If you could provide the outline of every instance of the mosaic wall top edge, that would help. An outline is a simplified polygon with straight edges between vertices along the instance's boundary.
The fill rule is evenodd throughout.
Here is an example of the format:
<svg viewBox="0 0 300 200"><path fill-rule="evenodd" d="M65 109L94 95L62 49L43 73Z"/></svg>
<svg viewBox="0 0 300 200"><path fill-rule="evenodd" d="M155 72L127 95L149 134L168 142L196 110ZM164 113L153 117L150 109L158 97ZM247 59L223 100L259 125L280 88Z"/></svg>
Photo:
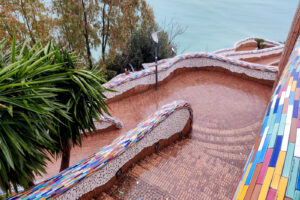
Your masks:
<svg viewBox="0 0 300 200"><path fill-rule="evenodd" d="M115 127L119 129L123 128L123 124L120 120L115 117L109 115L105 113L104 114L99 116L100 120L100 122L105 122L110 123L115 126Z"/></svg>
<svg viewBox="0 0 300 200"><path fill-rule="evenodd" d="M251 63L239 60L232 59L219 55L201 52L196 52L194 53L189 53L181 55L175 56L176 57L170 59L165 63L161 64L158 69L158 72L164 71L168 69L178 62L189 59L196 58L208 58L214 60L219 61L237 66L255 70L257 70L269 72L276 72L278 71L278 67L274 66L260 65L260 64ZM133 80L147 76L155 73L155 67L149 67L149 68L139 71L130 73L129 75L122 74L114 78L108 82L103 85L105 87L111 89L117 86Z"/></svg>
<svg viewBox="0 0 300 200"><path fill-rule="evenodd" d="M57 175L38 184L34 187L21 193L17 194L9 199L47 199L57 197L62 194L68 190L73 186L81 181L85 178L96 172L105 166L109 162L120 155L125 151L136 143L143 139L145 135L146 135L167 118L174 112L181 109L188 109L192 120L192 110L190 104L186 101L179 100L181 101L175 101L171 103L164 106L146 119L140 123L139 123L137 127L129 131L125 134L117 138L110 144L104 147L87 158L81 161L69 168L61 172Z"/></svg>

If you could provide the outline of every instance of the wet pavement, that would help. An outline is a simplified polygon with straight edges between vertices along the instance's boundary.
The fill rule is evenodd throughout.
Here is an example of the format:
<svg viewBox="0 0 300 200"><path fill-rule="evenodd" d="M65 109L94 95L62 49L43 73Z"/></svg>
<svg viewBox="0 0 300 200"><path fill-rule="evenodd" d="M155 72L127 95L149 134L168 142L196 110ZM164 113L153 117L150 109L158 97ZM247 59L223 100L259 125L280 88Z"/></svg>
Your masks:
<svg viewBox="0 0 300 200"><path fill-rule="evenodd" d="M272 65L274 63L279 63L281 56L281 54L277 55L279 54L271 56L270 56L266 58L259 58L255 60L251 61L251 62L264 65Z"/></svg>
<svg viewBox="0 0 300 200"><path fill-rule="evenodd" d="M191 71L178 74L165 84L161 85L158 91L152 89L109 104L111 110L111 114L121 120L125 124L123 129L93 135L83 139L83 146L72 148L71 157L71 165L88 156L110 142L121 134L133 128L141 121L164 105L175 100L186 100L191 103L194 113L193 130L190 137L176 142L159 152L147 157L133 166L124 176L124 177L109 190L99 195L96 199L167 199L230 199L233 193L247 158L256 139L265 110L271 94L271 88L260 84L217 72L201 71ZM48 165L47 173L43 178L50 177L58 173L60 160Z"/></svg>

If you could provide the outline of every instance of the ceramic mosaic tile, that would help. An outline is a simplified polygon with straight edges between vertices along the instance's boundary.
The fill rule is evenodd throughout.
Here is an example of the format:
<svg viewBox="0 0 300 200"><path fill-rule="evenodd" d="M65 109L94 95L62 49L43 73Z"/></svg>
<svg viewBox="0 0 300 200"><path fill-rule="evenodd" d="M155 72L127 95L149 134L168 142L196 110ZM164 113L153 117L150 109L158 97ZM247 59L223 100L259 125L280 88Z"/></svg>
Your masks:
<svg viewBox="0 0 300 200"><path fill-rule="evenodd" d="M299 199L300 189L300 170L299 166L300 150L300 111L299 107L300 89L300 41L299 37L290 56L289 60L283 72L280 80L274 92L266 114L260 136L261 140L259 147L253 150L254 152L251 161L246 164L242 177L234 195L233 199L282 199L286 197L293 199ZM259 176L252 176L255 170L259 171ZM245 182L245 177L247 177Z"/></svg>
<svg viewBox="0 0 300 200"><path fill-rule="evenodd" d="M78 183L85 178L104 167L110 161L120 155L129 148L139 141L152 130L162 122L176 110L185 109L189 109L192 119L192 110L189 103L185 101L174 101L173 103L167 104L143 121L135 128L123 135L114 140L112 143L104 147L100 150L92 155L69 168L61 172L57 175L47 180L40 183L34 187L16 195L9 199L47 199L56 197L62 194L68 190L73 186Z"/></svg>
<svg viewBox="0 0 300 200"><path fill-rule="evenodd" d="M99 115L101 116L99 117L101 122L107 122L113 124L116 128L120 129L123 128L123 123L115 117L111 116L107 115L109 114L104 113L103 115Z"/></svg>
<svg viewBox="0 0 300 200"><path fill-rule="evenodd" d="M246 62L239 60L232 59L222 56L214 54L199 52L195 52L197 53L190 53L177 56L160 65L158 69L158 72L167 70L168 69L178 62L183 60L195 58L208 58L219 61L231 64L237 66L246 68L251 69L264 71L271 72L276 72L278 71L278 67L274 66L269 66ZM114 78L102 86L111 89L117 86L133 80L147 76L155 73L155 67L149 67L147 69L131 73L128 75L122 74Z"/></svg>

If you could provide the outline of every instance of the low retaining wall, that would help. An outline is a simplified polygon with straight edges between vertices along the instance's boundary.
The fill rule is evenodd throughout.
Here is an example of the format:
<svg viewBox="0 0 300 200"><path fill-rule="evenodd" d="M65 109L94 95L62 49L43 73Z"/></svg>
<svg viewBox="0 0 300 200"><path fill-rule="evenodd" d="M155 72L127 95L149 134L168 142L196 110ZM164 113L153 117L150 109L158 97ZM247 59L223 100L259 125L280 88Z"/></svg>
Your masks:
<svg viewBox="0 0 300 200"><path fill-rule="evenodd" d="M236 52L236 49L245 44L249 43L256 42L255 39L258 37L249 37L238 41L234 43L233 48L227 48L218 50L213 52L215 54L235 53L233 52L238 53L240 53L241 52ZM273 41L265 39L264 38L264 43L269 46L283 46L285 45L278 42Z"/></svg>
<svg viewBox="0 0 300 200"><path fill-rule="evenodd" d="M265 49L254 50L250 51L243 51L239 52L227 53L223 54L224 56L229 57L235 59L243 59L252 58L257 57L255 58L260 58L273 55L276 54L281 54L283 52L284 46L278 46L274 47Z"/></svg>
<svg viewBox="0 0 300 200"><path fill-rule="evenodd" d="M160 148L178 138L189 133L192 121L192 111L189 103L185 101L177 101L164 106L136 127L125 134L114 140L111 144L104 147L99 151L71 167L63 171L57 175L43 182L28 190L18 194L10 199L45 199L49 198L66 199L79 199L77 198L89 199L97 192L101 191L110 185L115 180L119 177L120 173L127 169L132 163L146 155Z"/></svg>
<svg viewBox="0 0 300 200"><path fill-rule="evenodd" d="M213 52L211 53L213 54L222 55L226 53L234 53L235 52L235 48L223 48L225 49L220 49Z"/></svg>
<svg viewBox="0 0 300 200"><path fill-rule="evenodd" d="M155 62L151 62L153 63L143 63L142 65L144 69L155 66ZM166 63L171 59L173 58L165 58L167 59L162 59L157 62L159 66L160 65Z"/></svg>
<svg viewBox="0 0 300 200"><path fill-rule="evenodd" d="M217 54L235 59L243 58L247 58L251 57L251 54L254 55L264 54L264 56L270 55L272 52L277 53L282 53L282 52L284 48L284 44L279 43L274 41L266 40L264 40L264 44L265 44L272 47L270 47L265 49L259 49L248 51L236 51L236 49L243 45L246 45L247 43L251 43L255 42L256 45L255 37L250 37L243 39L235 43L233 48L227 48L218 50L213 52L212 54ZM163 59L158 61L158 65L160 65L166 63L173 58L166 58L168 59ZM155 66L155 63L144 63L142 64L144 68L147 68Z"/></svg>
<svg viewBox="0 0 300 200"><path fill-rule="evenodd" d="M109 114L104 113L104 114L99 116L100 120L100 122L96 121L94 121L94 123L96 127L97 132L103 132L116 128L116 129L120 129L123 128L123 123L115 117L111 116L107 115Z"/></svg>
<svg viewBox="0 0 300 200"><path fill-rule="evenodd" d="M246 51L237 51L237 48L241 47L242 45L246 45L247 43L251 43L255 42L255 37L251 37L239 41L235 43L233 48L223 49L214 52L212 53L217 54L232 58L233 59L238 59L257 58L261 58L275 54L280 54L282 53L285 45L274 41L264 40L265 45L274 46L268 48L262 49L258 49Z"/></svg>
<svg viewBox="0 0 300 200"><path fill-rule="evenodd" d="M161 82L168 78L172 73L179 69L188 68L211 68L218 67L226 70L232 73L243 75L252 78L259 80L270 81L274 81L276 76L277 67L272 66L268 66L250 63L242 61L229 59L224 57L211 54L201 53L193 53L191 54L186 54L179 56L177 56L170 60L166 63L159 65L158 70L158 81ZM130 75L120 76L113 79L103 86L117 91L119 92L113 93L105 93L109 100L115 100L120 95L137 87L141 87L147 85L151 85L155 84L155 67L146 68L148 69L128 74Z"/></svg>
<svg viewBox="0 0 300 200"><path fill-rule="evenodd" d="M255 39L258 39L258 37L249 37L247 38L246 38L236 42L234 45L235 50L236 49L242 46L242 45L246 45L245 44L254 42L256 43ZM282 45L281 43L265 39L264 40L264 44L268 45L269 46L277 46Z"/></svg>

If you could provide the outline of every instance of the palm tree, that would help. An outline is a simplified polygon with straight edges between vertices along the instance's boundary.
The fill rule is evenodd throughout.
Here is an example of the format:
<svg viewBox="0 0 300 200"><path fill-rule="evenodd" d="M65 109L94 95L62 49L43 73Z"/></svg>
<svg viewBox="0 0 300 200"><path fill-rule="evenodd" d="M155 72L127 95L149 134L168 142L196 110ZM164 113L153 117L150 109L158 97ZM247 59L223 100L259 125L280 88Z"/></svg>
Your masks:
<svg viewBox="0 0 300 200"><path fill-rule="evenodd" d="M103 92L107 90L100 85L105 81L102 77L102 72L94 69L90 70L83 68L75 68L80 60L73 54L60 49L49 42L44 48L39 41L32 47L26 42L21 45L16 45L15 38L11 45L7 45L4 41L0 42L0 187L10 195L12 184L17 192L17 184L26 188L32 185L35 175L45 172L45 164L49 157L58 154L63 154L62 169L68 167L69 154L71 145L81 145L81 139L80 133L95 130L93 118L98 119L98 115L104 112L108 113Z"/></svg>
<svg viewBox="0 0 300 200"><path fill-rule="evenodd" d="M22 46L15 44L15 38L10 49L4 50L7 46L4 40L0 44L0 142L0 187L10 195L12 184L16 190L18 184L26 188L30 186L35 175L44 172L45 162L48 158L48 154L52 155L57 149L56 141L51 138L49 134L50 129L53 134L57 134L55 128L58 120L54 113L59 113L67 117L67 106L59 104L55 101L57 94L65 91L61 89L53 87L55 83L68 79L66 75L61 73L54 77L47 74L54 73L58 70L58 65L53 64L52 58L55 53L46 48L44 49L38 44L28 50L26 41Z"/></svg>
<svg viewBox="0 0 300 200"><path fill-rule="evenodd" d="M58 115L61 122L57 126L55 132L51 136L57 143L58 145L56 153L62 155L62 158L60 170L61 171L69 167L71 145L81 145L81 133L85 133L95 131L94 118L99 120L98 116L104 113L109 113L107 109L106 98L103 94L107 89L101 85L106 81L103 77L104 73L101 71L95 69L81 68L76 68L76 62L79 61L75 58L71 58L69 52L63 51L55 58L61 63L63 63L63 70L68 74L69 80L56 83L56 88L60 88L67 91L63 93L58 93L57 100L60 104L68 106L68 111L71 121L63 115Z"/></svg>

